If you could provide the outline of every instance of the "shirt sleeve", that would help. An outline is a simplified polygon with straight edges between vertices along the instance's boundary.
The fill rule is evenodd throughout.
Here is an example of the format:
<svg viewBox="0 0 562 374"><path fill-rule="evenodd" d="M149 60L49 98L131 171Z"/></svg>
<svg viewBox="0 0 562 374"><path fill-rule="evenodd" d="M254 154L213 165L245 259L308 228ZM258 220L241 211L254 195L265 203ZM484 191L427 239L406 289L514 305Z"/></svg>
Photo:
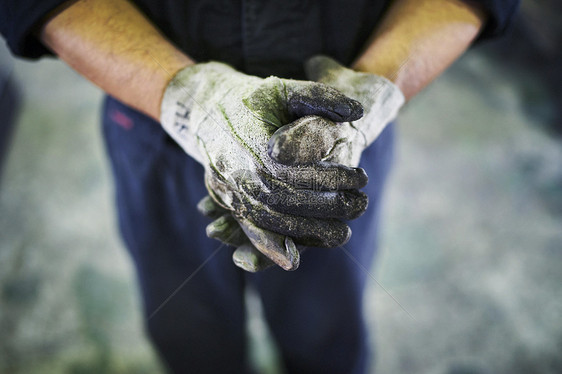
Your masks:
<svg viewBox="0 0 562 374"><path fill-rule="evenodd" d="M501 36L508 30L514 19L517 10L519 6L520 0L463 0L469 4L477 4L487 13L488 17L483 29L479 36L478 40L483 40Z"/></svg>
<svg viewBox="0 0 562 374"><path fill-rule="evenodd" d="M68 0L0 0L0 33L4 37L11 52L16 56L36 59L46 54L52 54L36 37L35 33L41 22L48 13Z"/></svg>

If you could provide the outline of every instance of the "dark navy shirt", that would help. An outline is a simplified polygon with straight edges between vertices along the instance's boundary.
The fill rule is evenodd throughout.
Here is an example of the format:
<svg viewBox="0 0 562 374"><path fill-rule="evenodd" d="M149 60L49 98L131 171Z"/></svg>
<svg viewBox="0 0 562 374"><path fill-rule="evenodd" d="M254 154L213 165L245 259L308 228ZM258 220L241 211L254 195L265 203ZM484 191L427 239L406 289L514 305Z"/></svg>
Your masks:
<svg viewBox="0 0 562 374"><path fill-rule="evenodd" d="M358 54L383 14L391 0L201 0L135 0L137 5L171 41L196 61L216 60L225 62L246 73L260 76L275 75L303 79L302 62L311 56L320 53L331 56L348 65ZM14 55L30 58L37 58L50 52L38 40L35 33L41 22L49 12L67 0L0 0L0 31ZM479 39L484 39L502 34L508 26L520 0L472 0L487 11L489 18Z"/></svg>

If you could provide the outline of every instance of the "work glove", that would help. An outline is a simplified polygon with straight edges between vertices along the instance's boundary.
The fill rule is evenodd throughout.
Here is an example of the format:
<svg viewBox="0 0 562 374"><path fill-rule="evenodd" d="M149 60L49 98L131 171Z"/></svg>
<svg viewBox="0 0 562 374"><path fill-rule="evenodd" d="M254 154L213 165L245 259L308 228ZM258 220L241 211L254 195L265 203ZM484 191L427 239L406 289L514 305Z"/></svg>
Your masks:
<svg viewBox="0 0 562 374"><path fill-rule="evenodd" d="M364 109L364 117L349 121L330 121L331 118L320 118L316 116L306 117L278 129L269 141L269 153L272 159L286 165L310 165L320 161L336 163L351 166L358 166L363 150L375 140L389 122L395 118L405 99L399 88L387 79L373 74L357 72L343 66L336 61L326 56L315 56L305 63L306 76L311 80L323 83L334 88L361 103ZM234 263L248 271L260 271L272 265L249 243L238 238L238 248L233 255ZM237 222L225 220L219 237L234 230Z"/></svg>
<svg viewBox="0 0 562 374"><path fill-rule="evenodd" d="M198 203L197 207L200 213L214 220L208 225L206 231L208 237L216 239L226 244L237 248L233 253L232 258L235 265L249 272L255 272L267 269L275 264L268 256L257 249L252 243L230 211L225 209L219 205L208 195ZM262 246L269 246L271 242L277 243L280 238L275 237L279 234L270 231L261 237ZM298 250L300 255L300 248Z"/></svg>
<svg viewBox="0 0 562 374"><path fill-rule="evenodd" d="M306 61L305 68L307 76L310 80L323 83L356 100L361 103L364 109L364 114L362 118L356 120L334 121L319 121L315 120L303 121L282 127L274 134L269 143L269 153L272 158L280 163L293 166L309 164L311 160L320 160L326 162L334 162L349 166L358 166L362 152L375 140L385 127L389 123L394 119L405 100L403 93L397 86L385 78L374 74L359 72L346 68L331 58L324 56L316 56Z"/></svg>
<svg viewBox="0 0 562 374"><path fill-rule="evenodd" d="M204 166L206 187L213 200L221 207L229 212L253 245L275 263L287 270L294 270L299 265L299 254L294 242L312 246L329 247L340 245L349 239L351 229L339 219L350 219L358 216L366 209L367 197L358 190L366 184L367 176L363 170L325 162L304 166L283 165L272 160L268 154L268 140L277 129L302 116L317 114L335 121L349 121L359 118L362 113L361 105L329 87L318 83L281 79L273 76L265 79L243 74L222 63L210 62L189 66L177 73L166 88L161 106L161 122L163 127L188 154ZM307 179L306 183L294 184ZM222 225L220 220L214 227Z"/></svg>

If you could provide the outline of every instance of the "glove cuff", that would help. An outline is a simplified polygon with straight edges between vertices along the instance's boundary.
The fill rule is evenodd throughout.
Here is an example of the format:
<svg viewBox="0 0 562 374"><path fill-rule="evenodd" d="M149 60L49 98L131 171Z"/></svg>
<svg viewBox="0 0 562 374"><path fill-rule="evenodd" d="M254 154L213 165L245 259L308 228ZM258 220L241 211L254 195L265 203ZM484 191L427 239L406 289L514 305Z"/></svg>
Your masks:
<svg viewBox="0 0 562 374"><path fill-rule="evenodd" d="M384 77L372 74L368 74L372 80L372 86L370 90L370 94L365 101L368 101L364 104L370 105L370 109L367 113L363 122L366 126L360 130L365 134L366 142L366 146L370 145L380 134L387 125L396 118L400 109L405 104L405 97L401 90L392 82Z"/></svg>
<svg viewBox="0 0 562 374"><path fill-rule="evenodd" d="M360 102L365 110L365 117L353 123L363 135L366 146L370 145L377 137L387 124L396 118L399 110L405 102L405 98L401 90L396 85L386 78L370 73L359 72L345 67L335 60L326 56L318 55L310 58L305 64L306 75L309 79L329 85L337 89L346 95Z"/></svg>
<svg viewBox="0 0 562 374"><path fill-rule="evenodd" d="M219 62L208 62L188 66L179 71L168 84L165 90L161 104L161 111L160 122L164 130L191 156L200 163L204 164L197 142L197 135L199 124L195 121L190 121L190 113L196 108L205 111L206 96L213 94L215 84L224 80L223 76L237 74L234 69L227 65Z"/></svg>

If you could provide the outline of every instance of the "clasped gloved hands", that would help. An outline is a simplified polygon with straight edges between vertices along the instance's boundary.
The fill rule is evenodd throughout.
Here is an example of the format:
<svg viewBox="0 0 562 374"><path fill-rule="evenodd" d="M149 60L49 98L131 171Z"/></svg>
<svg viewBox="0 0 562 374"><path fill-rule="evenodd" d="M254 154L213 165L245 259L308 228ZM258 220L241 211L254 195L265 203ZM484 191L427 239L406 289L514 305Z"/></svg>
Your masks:
<svg viewBox="0 0 562 374"><path fill-rule="evenodd" d="M357 120L362 114L362 106L334 89L318 83L281 79L274 77L264 79L243 74L222 63L210 62L186 67L178 73L167 86L161 105L161 122L163 127L187 153L204 166L206 187L213 200L207 200L207 212L219 212L220 217L208 227L208 234L232 243L246 241L252 252L256 248L269 259L286 270L293 270L299 265L299 253L294 243L312 246L331 247L341 245L349 239L351 229L339 219L349 219L359 216L366 209L367 197L358 190L366 184L367 178L364 170L326 162L296 166L276 162L268 154L268 142L276 130L298 118L310 115L318 115L337 122ZM307 180L311 183L295 186L294 181Z"/></svg>
<svg viewBox="0 0 562 374"><path fill-rule="evenodd" d="M363 150L375 140L387 124L394 119L405 100L399 88L387 79L373 74L357 72L340 65L337 61L325 56L316 56L307 61L305 67L308 78L335 88L349 97L355 99L363 105L365 113L361 119L341 121L337 120L332 121L328 117L308 116L280 128L269 141L269 153L271 158L284 165L309 165L319 162L329 162L352 166L358 166ZM257 271L271 266L271 262L265 258L247 241L235 251L233 258L239 266L250 271ZM204 200L200 206L200 211L208 213L217 209L210 200ZM225 222L225 231L230 232L237 222ZM240 237L240 242L231 244L239 245L244 240Z"/></svg>

